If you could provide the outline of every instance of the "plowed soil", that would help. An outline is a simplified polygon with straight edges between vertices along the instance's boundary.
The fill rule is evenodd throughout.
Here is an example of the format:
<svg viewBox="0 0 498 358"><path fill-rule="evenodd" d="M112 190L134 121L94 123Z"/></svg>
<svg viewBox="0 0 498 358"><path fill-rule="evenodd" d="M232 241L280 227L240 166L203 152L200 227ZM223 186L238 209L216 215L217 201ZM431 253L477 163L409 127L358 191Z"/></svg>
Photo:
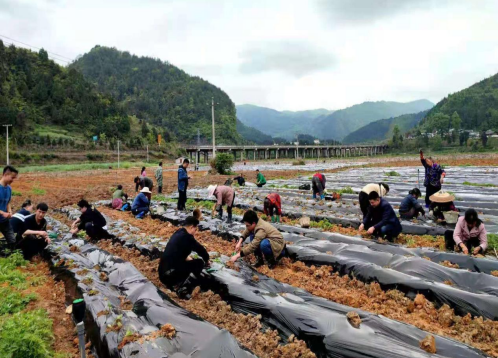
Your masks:
<svg viewBox="0 0 498 358"><path fill-rule="evenodd" d="M334 273L331 266L309 267L301 262L293 262L288 259L283 259L275 269L270 270L265 266L260 267L258 271L281 282L304 289L315 295L339 303L364 310L413 325L425 331L444 336L460 341L480 349L490 355L498 357L498 322L485 319L481 317L473 318L469 315L463 317L455 315L453 310L446 305L438 309L421 295L414 301L406 297L402 292L395 290L383 291L377 283L365 284L360 281ZM148 218L141 220L134 219L130 214L102 208L106 215L115 219L119 218L124 220L148 233L168 238L178 229L171 224ZM196 238L210 251L216 251L229 256L234 250L235 245L205 231L196 234ZM157 280L157 262L152 265L152 275ZM146 260L144 257L137 260Z"/></svg>

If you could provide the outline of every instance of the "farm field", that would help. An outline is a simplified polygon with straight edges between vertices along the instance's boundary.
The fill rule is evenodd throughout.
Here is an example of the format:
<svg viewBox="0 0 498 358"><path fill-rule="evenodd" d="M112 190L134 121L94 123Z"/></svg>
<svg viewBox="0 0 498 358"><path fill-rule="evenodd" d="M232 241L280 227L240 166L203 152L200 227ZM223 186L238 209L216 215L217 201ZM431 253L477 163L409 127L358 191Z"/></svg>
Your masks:
<svg viewBox="0 0 498 358"><path fill-rule="evenodd" d="M34 262L4 263L18 272L37 272L27 282L28 290L6 279L0 286L26 298L17 312L1 312L0 325L18 315L41 310L47 312L45 324L49 327L48 351L39 357L78 357L71 317L65 313L65 305L82 296L87 304L88 353L97 357L136 357L165 356L177 353L190 357L196 350L205 356L270 357L399 357L498 357L498 261L491 251L487 257L471 257L443 251L444 241L441 236L446 228L429 221L403 222L404 233L395 245L360 236L357 229L360 216L356 194L365 183L384 181L392 187L388 199L396 207L409 189L417 185L417 161L404 158L379 158L325 163L328 191L342 191L342 199L335 201L329 196L322 202L313 202L310 193L296 188L309 180L317 164L309 161L305 168L293 168L292 163L277 164L262 163L233 166L234 171L243 172L250 181L256 167L263 169L269 183L263 188L237 188L235 222L229 225L210 216L212 201L205 195L209 184L222 184L231 176L211 175L205 170L188 172L192 177L188 208L201 207L205 212L198 239L213 256L215 271L206 275L190 301L182 300L162 285L157 276L158 257L186 214L177 212L171 199L176 195L176 169L169 165L164 172L163 196L154 196L153 207L164 207L164 214L138 221L130 213L114 211L107 207L112 190L119 183L134 197L134 179L140 168L24 173L12 184L14 210L28 197L37 202L46 201L51 208L49 224L58 237L48 249L45 257ZM231 266L227 263L243 225L237 221L245 209L252 208L262 211L262 201L269 192L279 192L283 200L284 217L278 229L283 232L290 256L273 270L263 267L255 269L246 260ZM458 209L473 207L479 211L490 234L498 234L498 190L496 158L493 154L474 158L442 157L448 174L445 189L456 194ZM67 225L79 215L74 205L81 197L94 202L107 219L109 231L116 239L91 242L84 237L72 238ZM298 228L297 222L303 214L313 219L310 229Z"/></svg>

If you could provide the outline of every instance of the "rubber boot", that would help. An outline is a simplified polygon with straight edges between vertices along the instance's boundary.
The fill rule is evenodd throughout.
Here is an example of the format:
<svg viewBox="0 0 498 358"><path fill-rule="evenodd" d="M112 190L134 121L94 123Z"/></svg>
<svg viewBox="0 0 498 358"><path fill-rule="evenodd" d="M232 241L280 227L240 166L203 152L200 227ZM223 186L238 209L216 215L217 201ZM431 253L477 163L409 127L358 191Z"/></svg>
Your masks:
<svg viewBox="0 0 498 358"><path fill-rule="evenodd" d="M274 223L276 222L276 220L275 216L272 216L271 218L271 222Z"/></svg>
<svg viewBox="0 0 498 358"><path fill-rule="evenodd" d="M277 262L274 257L272 257L268 259L268 268L270 269L274 269L277 264Z"/></svg>
<svg viewBox="0 0 498 358"><path fill-rule="evenodd" d="M323 200L325 199L325 195L323 193L321 196L320 194L320 199Z"/></svg>
<svg viewBox="0 0 498 358"><path fill-rule="evenodd" d="M313 195L313 199L316 199L317 197L315 192Z"/></svg>

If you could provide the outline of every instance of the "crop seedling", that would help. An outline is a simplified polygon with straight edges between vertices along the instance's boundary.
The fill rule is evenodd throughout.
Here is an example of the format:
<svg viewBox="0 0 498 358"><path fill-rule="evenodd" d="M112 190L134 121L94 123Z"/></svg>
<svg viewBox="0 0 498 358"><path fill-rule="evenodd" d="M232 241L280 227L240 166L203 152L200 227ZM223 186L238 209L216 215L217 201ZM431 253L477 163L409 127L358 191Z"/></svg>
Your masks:
<svg viewBox="0 0 498 358"><path fill-rule="evenodd" d="M386 172L385 175L388 176L392 177L397 176L401 176L398 172L394 171L388 171L390 172Z"/></svg>
<svg viewBox="0 0 498 358"><path fill-rule="evenodd" d="M482 187L497 187L497 185L488 183L476 183L465 181L464 180L463 185L469 186Z"/></svg>
<svg viewBox="0 0 498 358"><path fill-rule="evenodd" d="M37 298L36 294L32 293L27 295L23 295L23 294L15 290L8 288L0 288L0 296L2 299L0 302L0 316L8 314L13 314L18 312L24 309L29 302Z"/></svg>

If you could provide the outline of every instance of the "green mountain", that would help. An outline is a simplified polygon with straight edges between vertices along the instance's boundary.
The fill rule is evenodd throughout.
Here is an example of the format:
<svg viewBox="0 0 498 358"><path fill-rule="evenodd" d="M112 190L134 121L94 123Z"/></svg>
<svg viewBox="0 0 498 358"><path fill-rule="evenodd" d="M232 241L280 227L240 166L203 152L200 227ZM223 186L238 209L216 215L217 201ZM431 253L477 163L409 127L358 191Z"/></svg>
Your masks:
<svg viewBox="0 0 498 358"><path fill-rule="evenodd" d="M0 124L13 124L11 135L14 141L19 146L30 145L74 145L74 137L80 136L90 138L94 135L102 133L109 137L120 138L127 136L130 131L130 123L128 118L120 108L111 96L102 94L76 70L72 68L68 69L60 66L48 58L47 52L42 49L38 53L13 46L5 47L0 39ZM61 137L57 137L58 141L47 132L42 135L37 131L41 128L56 128L63 129L75 135Z"/></svg>
<svg viewBox="0 0 498 358"><path fill-rule="evenodd" d="M215 111L217 143L238 143L242 141L242 137L237 133L235 105L225 92L199 77L189 75L180 69L166 62L147 57L141 57L109 47L95 46L91 51L77 59L70 67L79 71L101 91L115 98L127 114L132 114L141 119L145 119L149 123L169 131L172 138L187 142L195 142L198 128L203 139L211 141L211 101L213 97L216 104Z"/></svg>
<svg viewBox="0 0 498 358"><path fill-rule="evenodd" d="M313 131L316 136L323 139L331 139L342 140L349 134L374 121L386 118L396 117L404 114L417 113L431 108L434 104L427 100L424 99L406 103L381 101L377 102L366 102L344 109L336 111L329 115L320 117L314 124Z"/></svg>
<svg viewBox="0 0 498 358"><path fill-rule="evenodd" d="M450 95L439 102L431 109L420 125L428 127L430 129L438 129L438 119L444 119L444 115L451 116L456 112L461 119L461 128L465 129L482 130L486 130L491 129L498 130L498 74L495 75L481 81L465 89ZM442 117L437 115L443 115Z"/></svg>
<svg viewBox="0 0 498 358"><path fill-rule="evenodd" d="M301 111L278 111L273 109L247 104L236 106L238 119L246 125L253 127L266 134L275 137L282 137L290 140L295 139L297 134L309 134L315 120L321 116L327 115L333 112L332 110L320 109Z"/></svg>
<svg viewBox="0 0 498 358"><path fill-rule="evenodd" d="M273 144L273 140L272 136L267 135L256 129L251 127L247 126L239 120L237 118L237 131L246 141L255 143L256 144L264 145L269 144L269 145Z"/></svg>
<svg viewBox="0 0 498 358"><path fill-rule="evenodd" d="M401 134L405 133L416 126L427 114L428 110L417 113L401 115L397 117L393 117L372 122L361 128L351 133L344 138L342 142L345 144L379 142L391 138L393 133L394 126L398 124Z"/></svg>

